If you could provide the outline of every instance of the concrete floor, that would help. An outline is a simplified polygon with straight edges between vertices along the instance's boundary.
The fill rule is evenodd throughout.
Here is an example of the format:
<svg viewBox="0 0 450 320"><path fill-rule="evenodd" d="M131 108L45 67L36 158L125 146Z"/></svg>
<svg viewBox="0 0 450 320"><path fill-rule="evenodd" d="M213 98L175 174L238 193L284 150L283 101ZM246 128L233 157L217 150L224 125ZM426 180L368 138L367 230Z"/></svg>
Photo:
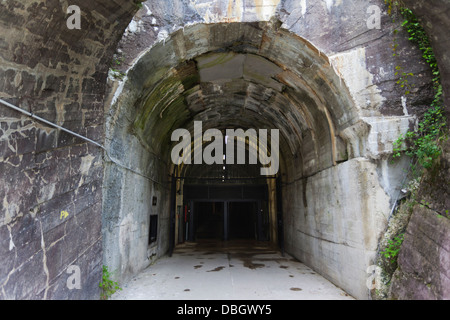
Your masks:
<svg viewBox="0 0 450 320"><path fill-rule="evenodd" d="M286 254L282 256L278 250L263 242L250 242L246 241L230 242L213 242L207 241L200 243L188 243L177 247L172 257L164 257L130 281L122 286L123 290L113 295L112 300L348 300L353 298L321 276Z"/></svg>

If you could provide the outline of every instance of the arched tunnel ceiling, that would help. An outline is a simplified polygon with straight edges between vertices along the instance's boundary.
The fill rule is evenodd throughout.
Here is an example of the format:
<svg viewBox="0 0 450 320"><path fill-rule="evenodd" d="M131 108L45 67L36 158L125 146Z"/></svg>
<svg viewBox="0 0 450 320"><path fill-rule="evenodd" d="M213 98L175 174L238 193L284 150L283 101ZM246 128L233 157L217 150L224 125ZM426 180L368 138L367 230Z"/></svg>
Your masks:
<svg viewBox="0 0 450 320"><path fill-rule="evenodd" d="M203 121L203 131L211 128L224 129L280 129L280 157L302 159L305 171L314 172L333 165L338 161L338 148L346 145L338 141L337 133L355 123L358 119L356 110L346 87L334 70L327 57L305 40L270 23L233 23L229 24L195 25L178 31L163 42L158 43L145 54L128 74L127 89L138 96L133 127L135 133L150 149L166 158L170 155L171 135L175 129L186 128L193 134L193 121Z"/></svg>

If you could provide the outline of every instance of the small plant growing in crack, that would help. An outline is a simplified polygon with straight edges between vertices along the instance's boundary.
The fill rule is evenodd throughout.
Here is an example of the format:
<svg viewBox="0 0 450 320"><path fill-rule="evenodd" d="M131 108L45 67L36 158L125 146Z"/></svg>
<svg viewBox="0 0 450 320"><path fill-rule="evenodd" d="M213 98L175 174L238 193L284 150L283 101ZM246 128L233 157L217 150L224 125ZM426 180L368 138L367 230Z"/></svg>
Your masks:
<svg viewBox="0 0 450 320"><path fill-rule="evenodd" d="M113 294L119 290L122 290L117 282L116 282L111 279L111 275L109 271L107 266L103 266L102 279L102 280L99 285L101 289L101 300L108 300Z"/></svg>
<svg viewBox="0 0 450 320"><path fill-rule="evenodd" d="M109 72L110 76L117 80L123 80L126 74L122 71L118 69L125 60L125 58L119 54L115 54L113 59L111 63L111 66Z"/></svg>
<svg viewBox="0 0 450 320"><path fill-rule="evenodd" d="M125 73L116 69L112 68L110 70L110 74L114 79L119 80L123 80L125 76Z"/></svg>
<svg viewBox="0 0 450 320"><path fill-rule="evenodd" d="M388 241L388 245L385 250L382 251L381 254L383 257L387 259L393 264L397 262L397 260L399 252L404 240L404 234L400 234L400 235Z"/></svg>

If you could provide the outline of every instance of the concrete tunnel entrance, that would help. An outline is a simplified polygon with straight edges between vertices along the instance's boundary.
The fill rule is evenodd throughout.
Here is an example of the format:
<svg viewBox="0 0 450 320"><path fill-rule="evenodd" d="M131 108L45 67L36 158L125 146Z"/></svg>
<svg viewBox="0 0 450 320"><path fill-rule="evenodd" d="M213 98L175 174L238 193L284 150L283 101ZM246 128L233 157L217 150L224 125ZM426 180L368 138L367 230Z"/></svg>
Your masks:
<svg viewBox="0 0 450 320"><path fill-rule="evenodd" d="M292 255L356 297L366 298L366 271L376 253L379 238L386 226L391 200L381 185L378 164L366 158L364 146L370 135L370 127L362 116L348 87L330 59L308 41L270 22L254 23L196 24L175 32L162 42L157 43L136 61L124 80L116 88L106 120L106 146L113 157L122 159L134 171L125 171L106 163L103 206L105 263L120 272L122 278L130 277L147 267L150 262L172 250L179 243L210 237L222 240L245 238L276 243ZM234 129L276 129L280 131L278 173L268 176L260 176L261 165L196 165L174 164L171 160L171 152L176 144L171 138L173 131L182 128L194 135L195 122L202 122L204 131ZM157 240L148 244L151 221L158 222ZM121 221L117 227L111 227L114 221Z"/></svg>

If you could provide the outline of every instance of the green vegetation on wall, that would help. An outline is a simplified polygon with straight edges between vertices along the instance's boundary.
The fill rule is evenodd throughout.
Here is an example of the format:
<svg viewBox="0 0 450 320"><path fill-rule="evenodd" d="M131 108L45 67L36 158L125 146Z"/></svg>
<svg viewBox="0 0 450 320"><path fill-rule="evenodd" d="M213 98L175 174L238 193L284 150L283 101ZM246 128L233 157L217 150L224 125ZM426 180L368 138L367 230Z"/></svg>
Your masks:
<svg viewBox="0 0 450 320"><path fill-rule="evenodd" d="M400 250L400 248L404 240L404 234L402 234L388 241L388 246L381 252L382 256L389 260L391 264L395 264Z"/></svg>
<svg viewBox="0 0 450 320"><path fill-rule="evenodd" d="M444 214L432 209L432 205L423 199L419 192L424 176L439 169L437 160L441 155L443 142L447 137L447 127L442 94L441 78L435 55L431 46L430 39L414 13L398 0L384 0L388 8L388 13L394 21L400 21L399 25L409 34L409 40L415 44L421 51L424 59L430 67L432 74L432 82L434 93L434 98L428 109L420 120L415 130L408 131L405 135L401 135L394 144L394 159L399 158L405 154L413 159L411 167L412 180L404 188L409 195L401 200L390 218L388 229L380 243L377 265L380 269L379 282L379 287L371 293L374 299L382 300L390 298L389 294L392 278L398 268L398 258L404 241L407 236L406 232L411 215L416 207L426 207L443 216L449 217L447 209ZM412 85L410 79L416 75L408 71L408 65L398 65L395 69L398 78L397 85L401 87L405 96L409 95L412 91ZM397 28L394 32L393 49L393 57L400 57L398 38L399 32Z"/></svg>
<svg viewBox="0 0 450 320"><path fill-rule="evenodd" d="M123 290L119 287L119 284L111 279L111 275L109 271L107 266L103 266L102 273L102 281L98 284L101 289L101 295L100 299L103 300L108 300L113 294L119 290Z"/></svg>
<svg viewBox="0 0 450 320"><path fill-rule="evenodd" d="M409 34L409 40L416 44L423 53L423 57L430 67L432 72L433 78L434 99L418 126L416 130L407 132L405 135L401 135L394 145L394 158L398 158L404 153L413 158L417 159L417 162L421 168L431 169L435 160L442 154L441 141L447 139L446 132L446 120L443 106L441 78L436 58L429 39L424 29L419 21L412 11L404 6L401 1L395 0L384 0L388 6L388 13L395 19L400 16L403 21L402 26ZM396 69L397 73L400 77L398 83L405 91L405 95L409 94L410 90L408 83L408 78L414 74L403 71L403 67L397 65ZM396 51L398 44L394 42L394 57L398 54Z"/></svg>

